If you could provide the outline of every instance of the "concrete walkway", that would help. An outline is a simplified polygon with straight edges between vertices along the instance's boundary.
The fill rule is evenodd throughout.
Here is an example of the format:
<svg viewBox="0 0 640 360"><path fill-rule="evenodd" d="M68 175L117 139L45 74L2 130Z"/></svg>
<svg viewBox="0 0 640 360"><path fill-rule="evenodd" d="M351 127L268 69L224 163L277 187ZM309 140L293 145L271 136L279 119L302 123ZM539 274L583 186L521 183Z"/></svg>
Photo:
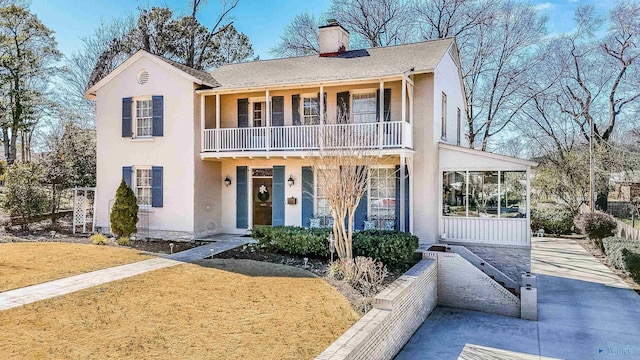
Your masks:
<svg viewBox="0 0 640 360"><path fill-rule="evenodd" d="M465 310L437 307L395 359L549 359L640 359L640 297L605 266L600 263L572 239L534 238L532 246L532 271L538 274L538 295L539 321L535 322Z"/></svg>
<svg viewBox="0 0 640 360"><path fill-rule="evenodd" d="M114 281L156 270L177 265L186 262L192 262L253 242L253 238L222 235L215 242L173 254L128 264L99 270L39 284L0 293L0 311L9 309L42 300L70 293Z"/></svg>

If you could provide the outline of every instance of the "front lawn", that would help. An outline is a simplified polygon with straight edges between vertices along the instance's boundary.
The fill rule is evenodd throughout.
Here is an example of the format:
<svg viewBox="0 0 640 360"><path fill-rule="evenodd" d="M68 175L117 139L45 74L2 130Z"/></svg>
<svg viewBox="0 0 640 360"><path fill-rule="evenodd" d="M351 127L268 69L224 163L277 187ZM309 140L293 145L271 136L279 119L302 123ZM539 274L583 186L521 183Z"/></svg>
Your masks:
<svg viewBox="0 0 640 360"><path fill-rule="evenodd" d="M87 272L148 259L152 257L135 250L124 248L83 244L58 242L19 242L15 243L0 243L0 292L62 278Z"/></svg>
<svg viewBox="0 0 640 360"><path fill-rule="evenodd" d="M213 259L159 270L59 297L0 312L0 320L5 334L12 334L0 338L0 358L52 358L217 359L310 359L324 350L359 318L342 295L323 280L302 269L248 260L229 260Z"/></svg>

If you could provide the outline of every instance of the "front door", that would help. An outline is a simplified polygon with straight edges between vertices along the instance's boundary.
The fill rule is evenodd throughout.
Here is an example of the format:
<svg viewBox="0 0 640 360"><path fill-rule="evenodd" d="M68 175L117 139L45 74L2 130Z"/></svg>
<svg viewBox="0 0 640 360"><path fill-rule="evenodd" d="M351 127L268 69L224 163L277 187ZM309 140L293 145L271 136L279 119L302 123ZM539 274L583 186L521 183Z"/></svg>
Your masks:
<svg viewBox="0 0 640 360"><path fill-rule="evenodd" d="M253 226L272 225L272 178L253 178L253 192L252 190L253 197L252 201L253 205Z"/></svg>

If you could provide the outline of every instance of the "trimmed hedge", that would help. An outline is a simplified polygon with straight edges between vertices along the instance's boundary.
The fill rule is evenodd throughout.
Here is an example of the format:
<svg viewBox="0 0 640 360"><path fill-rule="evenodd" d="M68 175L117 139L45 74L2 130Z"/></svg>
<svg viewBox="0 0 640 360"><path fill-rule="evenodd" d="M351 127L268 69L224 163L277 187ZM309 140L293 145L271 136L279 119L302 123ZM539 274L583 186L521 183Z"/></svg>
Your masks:
<svg viewBox="0 0 640 360"><path fill-rule="evenodd" d="M410 233L380 230L367 230L353 233L353 256L369 257L382 262L390 268L395 269L404 269L412 263L413 255L418 246L418 238ZM259 246L266 251L285 253L300 256L308 256L329 257L330 255L327 239L332 231L328 228L316 229L308 229L300 227L280 226L278 227L259 227L251 231L253 238L258 241Z"/></svg>
<svg viewBox="0 0 640 360"><path fill-rule="evenodd" d="M564 235L572 233L572 228L574 224L574 214L570 211L563 209L531 209L531 228L533 233L535 233L540 229L544 229L545 233L559 235Z"/></svg>
<svg viewBox="0 0 640 360"><path fill-rule="evenodd" d="M640 242L639 242L617 237L609 237L602 240L606 255L615 267L628 272L635 282L640 284Z"/></svg>
<svg viewBox="0 0 640 360"><path fill-rule="evenodd" d="M411 265L415 251L419 245L418 237L406 232L400 232L388 230L367 230L354 233L353 246L353 250L354 256L359 256L370 257L385 264L390 268L396 270L404 270Z"/></svg>

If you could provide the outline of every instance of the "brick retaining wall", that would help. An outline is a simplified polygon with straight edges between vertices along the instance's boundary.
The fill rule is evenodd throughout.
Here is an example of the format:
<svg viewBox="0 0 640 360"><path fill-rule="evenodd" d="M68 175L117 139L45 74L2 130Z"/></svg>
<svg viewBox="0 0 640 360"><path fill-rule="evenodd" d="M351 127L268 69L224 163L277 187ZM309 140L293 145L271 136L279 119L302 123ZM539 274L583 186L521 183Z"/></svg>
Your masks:
<svg viewBox="0 0 640 360"><path fill-rule="evenodd" d="M374 307L315 359L320 360L359 359L392 359L402 348L435 307L437 303L437 266L436 261L423 259L375 297L373 303Z"/></svg>

